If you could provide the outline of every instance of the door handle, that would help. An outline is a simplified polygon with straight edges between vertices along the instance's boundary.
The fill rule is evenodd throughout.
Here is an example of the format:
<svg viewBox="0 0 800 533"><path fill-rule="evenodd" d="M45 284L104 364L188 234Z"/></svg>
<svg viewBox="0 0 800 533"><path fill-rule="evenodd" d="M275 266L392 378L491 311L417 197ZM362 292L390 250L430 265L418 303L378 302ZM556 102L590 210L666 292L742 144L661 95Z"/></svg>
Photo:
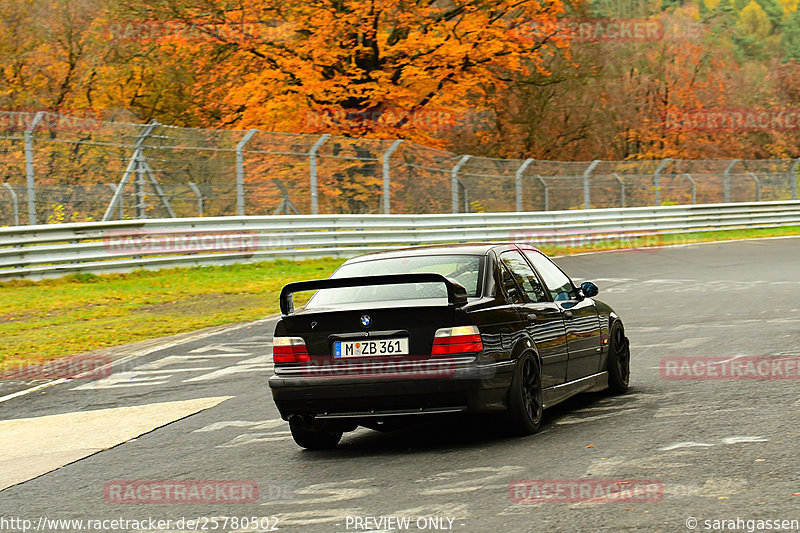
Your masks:
<svg viewBox="0 0 800 533"><path fill-rule="evenodd" d="M564 316L567 318L573 318L573 314L572 311L566 310L568 311L564 311Z"/></svg>
<svg viewBox="0 0 800 533"><path fill-rule="evenodd" d="M536 314L532 313L527 314L527 318L531 321L535 322L538 318Z"/></svg>

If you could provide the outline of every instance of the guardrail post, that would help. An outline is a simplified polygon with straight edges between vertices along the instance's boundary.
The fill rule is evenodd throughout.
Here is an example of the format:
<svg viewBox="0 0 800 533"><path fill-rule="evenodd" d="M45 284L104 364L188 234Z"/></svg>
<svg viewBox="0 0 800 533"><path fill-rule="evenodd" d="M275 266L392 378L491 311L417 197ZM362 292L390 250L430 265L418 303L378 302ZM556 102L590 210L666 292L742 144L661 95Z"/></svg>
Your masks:
<svg viewBox="0 0 800 533"><path fill-rule="evenodd" d="M452 213L459 213L458 202L458 188L460 180L458 176L458 172L471 157L471 155L463 155L451 170L451 187Z"/></svg>
<svg viewBox="0 0 800 533"><path fill-rule="evenodd" d="M138 180L140 165L140 158L143 158L144 143L151 134L154 128L159 125L157 121L153 120L138 137L134 144L134 152L116 190L114 195L103 217L103 221L109 220L123 193L126 185L130 179L131 175L135 172ZM140 171L145 172L145 168L142 167Z"/></svg>
<svg viewBox="0 0 800 533"><path fill-rule="evenodd" d="M693 205L696 204L696 183L691 174L687 173L683 174L689 181L691 185L691 202Z"/></svg>
<svg viewBox="0 0 800 533"><path fill-rule="evenodd" d="M7 183L3 183L3 187L8 191L11 198L13 210L14 220L14 225L19 226L19 213L18 196L12 187Z"/></svg>
<svg viewBox="0 0 800 533"><path fill-rule="evenodd" d="M620 207L624 208L626 203L625 192L625 186L624 182L617 172L615 172L611 175L616 179L620 186Z"/></svg>
<svg viewBox="0 0 800 533"><path fill-rule="evenodd" d="M204 199L202 194L200 190L195 183L189 182L188 185L193 192L197 197L198 216L201 217L203 216L204 206Z"/></svg>
<svg viewBox="0 0 800 533"><path fill-rule="evenodd" d="M586 169L583 174L584 203L584 209L590 209L590 175L591 173L601 161L599 160L594 160Z"/></svg>
<svg viewBox="0 0 800 533"><path fill-rule="evenodd" d="M258 130L259 129L250 129L238 143L236 149L236 179L237 201L237 214L244 217L245 211L244 173L243 165L244 163L243 156L243 150L245 146L251 139Z"/></svg>
<svg viewBox="0 0 800 533"><path fill-rule="evenodd" d="M24 133L24 148L26 167L26 181L27 197L28 217L30 226L37 224L36 202L35 185L34 160L33 133L40 122L41 122L45 115L44 110L36 113L33 120Z"/></svg>
<svg viewBox="0 0 800 533"><path fill-rule="evenodd" d="M543 188L544 211L549 211L549 189L547 184L541 176L537 174L536 177L541 184Z"/></svg>
<svg viewBox="0 0 800 533"><path fill-rule="evenodd" d="M396 140L386 151L383 155L382 161L383 165L383 214L390 214L391 197L390 184L390 157L397 149L402 144L403 140Z"/></svg>
<svg viewBox="0 0 800 533"><path fill-rule="evenodd" d="M661 162L657 168L654 173L653 179L653 183L655 199L655 206L661 206L660 183L660 177L663 170L671 160L670 158L665 158Z"/></svg>
<svg viewBox="0 0 800 533"><path fill-rule="evenodd" d="M729 204L730 200L730 172L732 169L740 160L734 159L727 167L724 173L724 202Z"/></svg>
<svg viewBox="0 0 800 533"><path fill-rule="evenodd" d="M328 134L323 134L315 143L309 151L310 177L311 201L311 214L318 215L318 190L317 167L317 153L319 149L327 140L332 135Z"/></svg>
<svg viewBox="0 0 800 533"><path fill-rule="evenodd" d="M757 202L761 202L761 183L759 178L752 172L748 172L748 173L755 183L756 187L756 200Z"/></svg>
<svg viewBox="0 0 800 533"><path fill-rule="evenodd" d="M515 202L516 211L519 212L523 211L523 203L522 199L523 193L523 182L522 180L523 174L530 164L536 160L534 158L530 158L525 160L522 164L517 170L515 174L516 182L515 188L515 192L516 204Z"/></svg>

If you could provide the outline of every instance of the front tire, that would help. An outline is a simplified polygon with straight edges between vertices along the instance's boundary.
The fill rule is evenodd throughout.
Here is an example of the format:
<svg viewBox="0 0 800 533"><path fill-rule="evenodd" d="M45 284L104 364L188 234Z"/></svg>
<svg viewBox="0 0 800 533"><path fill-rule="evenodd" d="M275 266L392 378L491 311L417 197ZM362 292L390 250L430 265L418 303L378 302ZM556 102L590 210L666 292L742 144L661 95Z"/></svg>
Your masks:
<svg viewBox="0 0 800 533"><path fill-rule="evenodd" d="M613 394L623 394L627 392L629 387L630 371L630 346L629 339L625 336L623 326L621 322L617 321L613 325L610 332L609 351L607 365L609 380L609 391Z"/></svg>
<svg viewBox="0 0 800 533"><path fill-rule="evenodd" d="M290 422L290 428L292 436L296 444L308 450L322 450L335 448L341 439L343 431L329 431L309 429L303 429L300 425Z"/></svg>
<svg viewBox="0 0 800 533"><path fill-rule="evenodd" d="M541 376L541 366L537 358L527 354L520 359L513 377L509 397L507 417L508 421L508 428L512 434L522 436L536 433L540 429L543 416L543 406Z"/></svg>

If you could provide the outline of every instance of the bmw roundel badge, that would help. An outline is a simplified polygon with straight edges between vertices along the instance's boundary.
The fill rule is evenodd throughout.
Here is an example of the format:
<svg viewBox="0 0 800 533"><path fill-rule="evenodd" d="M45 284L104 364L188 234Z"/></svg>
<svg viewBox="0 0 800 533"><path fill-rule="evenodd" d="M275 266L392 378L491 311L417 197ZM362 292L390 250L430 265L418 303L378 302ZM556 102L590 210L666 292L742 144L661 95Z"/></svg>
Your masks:
<svg viewBox="0 0 800 533"><path fill-rule="evenodd" d="M360 319L361 324L365 327L369 327L371 324L371 317L368 315L362 315Z"/></svg>

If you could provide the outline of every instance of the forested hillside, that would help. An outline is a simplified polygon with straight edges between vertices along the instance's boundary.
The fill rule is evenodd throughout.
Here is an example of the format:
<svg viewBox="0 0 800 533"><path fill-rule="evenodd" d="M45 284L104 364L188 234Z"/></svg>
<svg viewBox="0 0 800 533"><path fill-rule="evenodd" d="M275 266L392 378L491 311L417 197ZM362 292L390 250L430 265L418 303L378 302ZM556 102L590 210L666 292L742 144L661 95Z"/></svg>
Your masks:
<svg viewBox="0 0 800 533"><path fill-rule="evenodd" d="M589 3L567 1L237 0L3 0L0 9L0 110L48 110L91 117L198 127L239 128L406 139L458 152L495 157L530 157L555 160L685 158L800 157L800 11L795 0L702 0L698 3L597 0Z"/></svg>

